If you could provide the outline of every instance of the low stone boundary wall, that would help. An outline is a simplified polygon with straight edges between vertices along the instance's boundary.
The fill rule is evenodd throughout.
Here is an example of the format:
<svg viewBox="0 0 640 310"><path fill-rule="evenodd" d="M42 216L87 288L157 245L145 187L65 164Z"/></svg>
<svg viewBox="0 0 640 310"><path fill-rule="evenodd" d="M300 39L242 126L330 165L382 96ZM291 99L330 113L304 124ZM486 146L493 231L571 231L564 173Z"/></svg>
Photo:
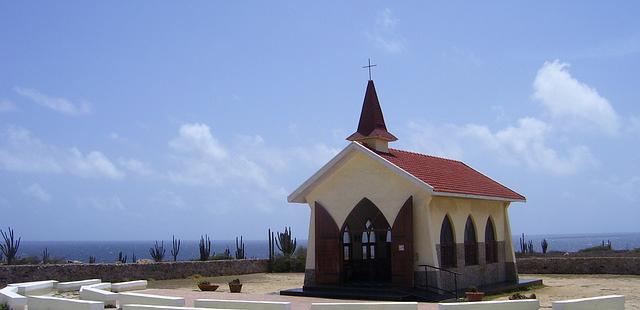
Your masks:
<svg viewBox="0 0 640 310"><path fill-rule="evenodd" d="M268 260L264 259L248 259L242 260L190 261L168 262L141 264L132 263L128 264L117 264L113 263L101 264L18 265L6 265L0 266L0 285L11 283L55 279L59 281L73 281L98 278L106 282L116 282L137 279L153 279L157 280L187 278L194 275L211 276L217 276L256 273L267 272Z"/></svg>
<svg viewBox="0 0 640 310"><path fill-rule="evenodd" d="M631 275L640 275L640 257L549 257L547 258L517 258L517 265L518 273L523 274L608 274Z"/></svg>

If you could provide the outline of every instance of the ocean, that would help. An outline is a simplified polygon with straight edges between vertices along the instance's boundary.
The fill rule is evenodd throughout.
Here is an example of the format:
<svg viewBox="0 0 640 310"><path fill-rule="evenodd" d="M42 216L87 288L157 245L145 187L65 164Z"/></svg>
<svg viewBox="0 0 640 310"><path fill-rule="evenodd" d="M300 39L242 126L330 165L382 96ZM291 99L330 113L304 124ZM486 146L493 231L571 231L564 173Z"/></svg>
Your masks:
<svg viewBox="0 0 640 310"><path fill-rule="evenodd" d="M117 258L120 251L129 258L129 262L134 254L138 259L145 258L150 258L149 249L154 245L154 241L33 241L23 240L19 250L19 257L36 256L41 257L43 251L46 247L51 257L87 262L89 257L95 255L97 262L114 262ZM575 252L581 249L598 245L605 241L611 241L613 248L617 250L640 248L640 233L609 233L607 234L560 234L538 235L525 235L526 240L531 240L537 253L541 251L540 241L545 238L549 244L549 251ZM245 240L246 257L251 258L268 258L268 240ZM198 240L183 240L178 258L180 260L193 260L199 257ZM235 240L224 240L220 241L212 240L212 251L222 254L227 246L233 255L235 248ZM165 260L170 260L171 240L163 241L166 252ZM514 250L518 251L520 235L513 235ZM298 240L298 246L306 246L306 240Z"/></svg>

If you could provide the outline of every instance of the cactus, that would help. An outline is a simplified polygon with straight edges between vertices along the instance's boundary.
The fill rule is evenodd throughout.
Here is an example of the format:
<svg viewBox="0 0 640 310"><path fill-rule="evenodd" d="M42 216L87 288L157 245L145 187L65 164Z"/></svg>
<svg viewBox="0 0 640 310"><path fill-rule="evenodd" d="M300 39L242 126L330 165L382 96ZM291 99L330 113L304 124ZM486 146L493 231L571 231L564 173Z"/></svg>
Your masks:
<svg viewBox="0 0 640 310"><path fill-rule="evenodd" d="M94 256L89 256L88 262L89 264L93 264L96 263L96 257Z"/></svg>
<svg viewBox="0 0 640 310"><path fill-rule="evenodd" d="M166 251L165 247L164 249L163 240L159 246L157 241L155 241L154 247L149 249L150 256L152 257L155 262L162 262L164 258Z"/></svg>
<svg viewBox="0 0 640 310"><path fill-rule="evenodd" d="M223 255L223 259L230 259L231 257L231 253L229 247L225 247L227 248L225 249Z"/></svg>
<svg viewBox="0 0 640 310"><path fill-rule="evenodd" d="M291 228L285 227L284 233L277 232L276 244L278 248L283 254L284 256L289 257L295 252L297 244L297 240L294 238L292 238Z"/></svg>
<svg viewBox="0 0 640 310"><path fill-rule="evenodd" d="M530 239L527 244L528 253L534 253L533 243Z"/></svg>
<svg viewBox="0 0 640 310"><path fill-rule="evenodd" d="M121 250L118 255L117 263L118 262L124 264L128 263L127 262L127 258L128 259L127 255L123 255L123 253Z"/></svg>
<svg viewBox="0 0 640 310"><path fill-rule="evenodd" d="M0 249L6 258L7 265L11 265L15 262L20 244L21 240L21 236L15 241L14 230L9 227L8 230L8 234L1 230L0 232L4 240L4 244L0 244Z"/></svg>
<svg viewBox="0 0 640 310"><path fill-rule="evenodd" d="M243 237L241 236L240 235L240 239L238 242L238 237L236 237L236 245L235 258L238 259L244 259L246 258L245 251L245 245L243 241Z"/></svg>
<svg viewBox="0 0 640 310"><path fill-rule="evenodd" d="M45 248L43 252L42 259L42 264L48 264L50 260L50 253L48 252L48 248Z"/></svg>
<svg viewBox="0 0 640 310"><path fill-rule="evenodd" d="M174 262L177 261L177 257L179 253L181 244L181 240L180 239L176 239L175 236L172 236L173 241L172 242L172 248L171 253Z"/></svg>
<svg viewBox="0 0 640 310"><path fill-rule="evenodd" d="M541 243L541 247L543 255L544 254L546 254L548 249L549 244L546 239L543 239Z"/></svg>
<svg viewBox="0 0 640 310"><path fill-rule="evenodd" d="M137 263L137 258L134 251L133 253L132 251L132 255L131 262L133 263Z"/></svg>
<svg viewBox="0 0 640 310"><path fill-rule="evenodd" d="M201 261L208 261L211 256L211 242L208 236L205 233L205 237L201 236L199 244L200 258Z"/></svg>

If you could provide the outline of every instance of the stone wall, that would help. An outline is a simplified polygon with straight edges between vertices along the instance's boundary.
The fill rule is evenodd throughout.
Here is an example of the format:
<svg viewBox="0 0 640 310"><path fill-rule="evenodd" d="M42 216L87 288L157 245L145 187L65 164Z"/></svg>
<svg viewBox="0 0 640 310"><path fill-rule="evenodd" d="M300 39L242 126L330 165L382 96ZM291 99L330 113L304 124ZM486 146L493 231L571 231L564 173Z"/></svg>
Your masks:
<svg viewBox="0 0 640 310"><path fill-rule="evenodd" d="M103 264L66 264L44 265L24 265L0 266L0 284L44 280L73 281L85 279L99 278L105 281L113 282L142 279L153 279L157 280L186 278L194 275L213 276L259 273L267 271L268 259L248 259L246 260L220 260L203 262L199 261L166 262L142 264L117 264L113 263Z"/></svg>
<svg viewBox="0 0 640 310"><path fill-rule="evenodd" d="M640 257L551 257L541 258L538 257L534 258L517 258L517 269L519 273L524 274L611 274L640 275Z"/></svg>

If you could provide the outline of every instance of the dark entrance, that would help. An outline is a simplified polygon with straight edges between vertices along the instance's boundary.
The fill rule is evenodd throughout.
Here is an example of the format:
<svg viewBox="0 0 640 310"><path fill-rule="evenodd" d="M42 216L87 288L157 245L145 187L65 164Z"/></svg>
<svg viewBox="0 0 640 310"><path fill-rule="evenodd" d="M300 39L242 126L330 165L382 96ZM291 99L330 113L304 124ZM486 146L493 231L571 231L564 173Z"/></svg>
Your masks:
<svg viewBox="0 0 640 310"><path fill-rule="evenodd" d="M391 228L381 211L369 200L365 198L357 204L347 218L341 231L341 235L343 264L343 281L346 283L391 283L391 243L392 239Z"/></svg>

